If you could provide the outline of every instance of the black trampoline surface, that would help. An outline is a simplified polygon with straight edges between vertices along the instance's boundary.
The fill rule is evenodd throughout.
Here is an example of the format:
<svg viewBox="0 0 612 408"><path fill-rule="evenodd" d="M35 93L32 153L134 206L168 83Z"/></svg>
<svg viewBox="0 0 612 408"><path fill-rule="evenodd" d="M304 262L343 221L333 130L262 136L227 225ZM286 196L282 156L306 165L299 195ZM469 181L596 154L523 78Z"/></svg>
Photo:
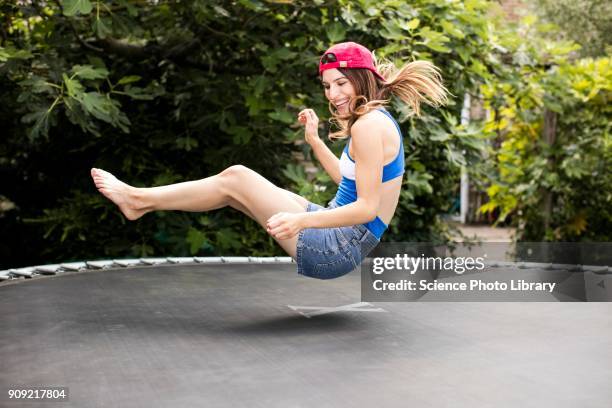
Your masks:
<svg viewBox="0 0 612 408"><path fill-rule="evenodd" d="M337 280L321 281L297 276L294 265L229 264L221 265L174 265L86 272L49 277L0 286L0 390L0 406L73 407L545 407L612 407L612 308L611 303L360 303L360 277L357 271ZM7 388L69 387L69 401L8 401Z"/></svg>

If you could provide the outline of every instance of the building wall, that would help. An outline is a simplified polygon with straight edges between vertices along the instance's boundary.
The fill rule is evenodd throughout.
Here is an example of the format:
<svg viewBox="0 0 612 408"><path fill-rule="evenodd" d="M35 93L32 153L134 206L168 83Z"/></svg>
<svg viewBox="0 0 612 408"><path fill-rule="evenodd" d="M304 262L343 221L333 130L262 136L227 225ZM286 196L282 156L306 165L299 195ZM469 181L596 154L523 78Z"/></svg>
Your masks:
<svg viewBox="0 0 612 408"><path fill-rule="evenodd" d="M506 14L506 18L511 22L515 22L519 20L523 15L527 8L525 3L521 0L498 0L502 8Z"/></svg>

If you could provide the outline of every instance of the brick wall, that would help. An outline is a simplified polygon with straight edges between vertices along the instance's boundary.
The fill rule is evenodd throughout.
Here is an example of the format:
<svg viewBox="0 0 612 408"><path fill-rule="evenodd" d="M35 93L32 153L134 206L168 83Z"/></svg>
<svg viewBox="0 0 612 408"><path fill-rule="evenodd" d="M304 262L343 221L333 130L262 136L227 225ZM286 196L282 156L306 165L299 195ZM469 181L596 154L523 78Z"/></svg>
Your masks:
<svg viewBox="0 0 612 408"><path fill-rule="evenodd" d="M526 11L526 7L525 3L521 0L498 0L502 8L505 12L508 20L512 22L516 22L522 17L524 12Z"/></svg>

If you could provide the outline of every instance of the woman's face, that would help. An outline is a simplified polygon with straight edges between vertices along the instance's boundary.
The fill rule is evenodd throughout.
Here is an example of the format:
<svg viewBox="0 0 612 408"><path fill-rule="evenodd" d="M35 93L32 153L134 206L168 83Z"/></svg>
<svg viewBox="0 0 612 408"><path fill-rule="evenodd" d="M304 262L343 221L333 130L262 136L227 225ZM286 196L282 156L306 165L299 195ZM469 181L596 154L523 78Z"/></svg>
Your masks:
<svg viewBox="0 0 612 408"><path fill-rule="evenodd" d="M338 70L334 68L323 71L322 76L322 81L325 91L326 98L335 106L339 113L343 114L348 112L349 100L352 98L357 96L354 88L351 82Z"/></svg>

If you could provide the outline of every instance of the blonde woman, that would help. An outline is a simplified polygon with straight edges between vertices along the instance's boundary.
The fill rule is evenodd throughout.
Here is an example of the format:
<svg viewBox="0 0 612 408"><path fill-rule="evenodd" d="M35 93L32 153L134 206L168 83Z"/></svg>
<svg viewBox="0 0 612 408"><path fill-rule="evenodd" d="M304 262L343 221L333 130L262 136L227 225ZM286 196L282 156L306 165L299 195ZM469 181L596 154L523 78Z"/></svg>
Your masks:
<svg viewBox="0 0 612 408"><path fill-rule="evenodd" d="M203 179L159 187L139 188L125 184L106 171L93 168L91 174L98 190L117 205L127 219L135 220L150 211L169 210L200 212L231 206L257 221L296 262L298 273L312 278L327 279L339 277L355 269L377 244L392 218L399 200L404 170L404 153L402 135L398 124L384 107L394 95L411 107L414 114L419 116L421 103L439 106L445 103L447 93L437 68L429 62L414 61L398 69L389 64L377 66L373 54L365 47L352 41L333 45L322 56L319 65L319 73L334 121L340 130L328 136L332 139L346 139L346 145L340 158L336 157L318 136L319 119L312 109L305 109L298 114L298 121L305 125L305 139L324 169L339 186L335 198L324 208L292 192L278 187L256 172L242 165L234 165L215 175Z"/></svg>

